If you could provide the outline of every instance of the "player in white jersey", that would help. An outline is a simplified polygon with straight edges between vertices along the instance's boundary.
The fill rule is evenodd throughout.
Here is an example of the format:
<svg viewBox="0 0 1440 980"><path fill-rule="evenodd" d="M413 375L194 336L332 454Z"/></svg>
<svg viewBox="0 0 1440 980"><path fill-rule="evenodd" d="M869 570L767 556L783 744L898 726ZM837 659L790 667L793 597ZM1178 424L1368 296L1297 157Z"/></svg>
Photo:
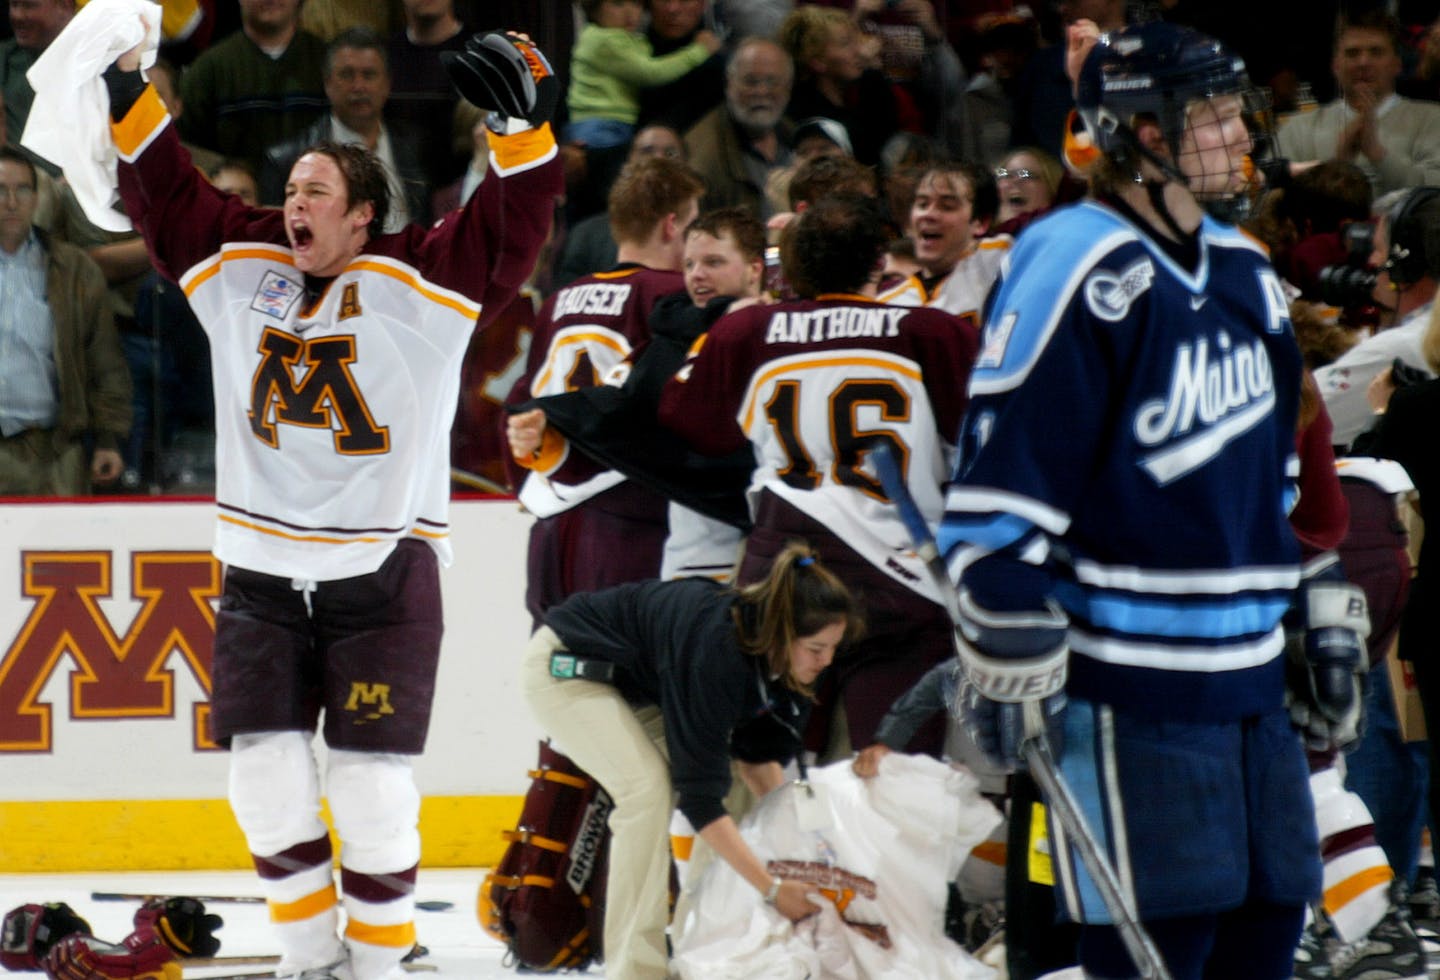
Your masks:
<svg viewBox="0 0 1440 980"><path fill-rule="evenodd" d="M910 306L926 305L946 311L978 325L981 309L1013 241L1007 234L985 237L996 214L999 199L992 174L973 164L954 162L933 165L919 180L909 217L909 231L921 271L879 295L881 302Z"/></svg>
<svg viewBox="0 0 1440 980"><path fill-rule="evenodd" d="M463 95L492 113L491 174L468 204L430 227L382 235L390 194L382 163L362 147L323 143L300 157L288 177L284 210L250 208L200 178L132 50L107 72L122 198L163 273L179 281L210 339L215 383L219 522L214 552L227 566L216 632L212 716L215 737L231 749L230 798L262 883L282 951L279 975L307 980L386 980L404 975L399 962L415 945L413 890L420 852L419 799L410 762L425 746L442 630L438 565L448 562L448 437L463 356L476 324L502 310L531 272L563 181L548 120L556 86L542 55L520 35L480 34L446 64ZM342 939L330 839L320 812L321 780L310 746L322 713L328 752L325 787L339 840L345 931Z"/></svg>

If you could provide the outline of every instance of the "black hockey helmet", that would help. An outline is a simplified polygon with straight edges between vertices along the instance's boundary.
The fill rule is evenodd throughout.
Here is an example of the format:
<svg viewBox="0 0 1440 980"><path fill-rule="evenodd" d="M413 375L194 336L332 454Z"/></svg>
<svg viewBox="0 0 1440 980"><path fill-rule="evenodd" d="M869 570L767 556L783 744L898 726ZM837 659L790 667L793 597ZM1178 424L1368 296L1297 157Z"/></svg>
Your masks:
<svg viewBox="0 0 1440 980"><path fill-rule="evenodd" d="M1251 84L1243 60L1220 42L1192 29L1162 22L1146 22L1102 35L1082 66L1077 85L1076 107L1097 149L1117 160L1133 162L1137 167L1141 157L1151 160L1177 181L1187 180L1175 164L1186 123L1186 107L1193 102L1228 94L1241 95L1246 122L1253 140L1252 161L1257 163L1268 141L1268 105L1261 92ZM1156 126L1170 152L1168 160L1148 150L1137 132L1145 123Z"/></svg>

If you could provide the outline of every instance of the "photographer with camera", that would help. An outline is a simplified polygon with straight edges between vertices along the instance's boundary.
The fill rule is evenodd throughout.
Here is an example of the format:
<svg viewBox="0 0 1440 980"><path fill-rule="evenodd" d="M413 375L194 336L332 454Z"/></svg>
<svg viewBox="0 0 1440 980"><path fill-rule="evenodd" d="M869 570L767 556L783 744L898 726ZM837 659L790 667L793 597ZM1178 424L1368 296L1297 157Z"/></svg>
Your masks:
<svg viewBox="0 0 1440 980"><path fill-rule="evenodd" d="M1362 269L1349 265L1325 268L1320 275L1327 301L1343 306L1371 301L1382 307L1382 321L1375 334L1351 349L1332 364L1317 370L1314 375L1334 426L1334 444L1347 447L1374 419L1366 397L1367 386L1396 361L1430 376L1431 370L1420 349L1440 275L1440 188L1419 187L1384 195L1374 205L1379 219L1374 228L1368 268Z"/></svg>

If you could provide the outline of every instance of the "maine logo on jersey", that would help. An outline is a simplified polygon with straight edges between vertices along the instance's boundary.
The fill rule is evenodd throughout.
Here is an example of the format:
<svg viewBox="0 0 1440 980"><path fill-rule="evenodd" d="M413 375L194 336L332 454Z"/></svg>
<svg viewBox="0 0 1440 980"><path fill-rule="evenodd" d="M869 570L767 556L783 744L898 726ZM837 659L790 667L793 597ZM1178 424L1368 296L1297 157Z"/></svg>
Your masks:
<svg viewBox="0 0 1440 980"><path fill-rule="evenodd" d="M1140 460L1141 466L1162 486L1199 468L1219 454L1229 444L1269 417L1275 405L1273 370L1263 341L1259 340L1236 346L1224 331L1217 336L1213 352L1208 338L1177 346L1166 397L1143 402L1134 419L1134 435L1144 447L1158 447Z"/></svg>
<svg viewBox="0 0 1440 980"><path fill-rule="evenodd" d="M389 451L389 427L378 425L349 368L356 359L356 338L352 335L318 337L307 341L278 329L268 328L263 332L258 348L262 358L252 379L249 421L252 432L267 445L279 449L281 424L331 430L335 451L343 455L372 455ZM302 366L305 371L297 383L295 371Z"/></svg>
<svg viewBox="0 0 1440 980"><path fill-rule="evenodd" d="M260 313L283 321L303 293L303 284L270 269L263 276L252 301L251 308Z"/></svg>
<svg viewBox="0 0 1440 980"><path fill-rule="evenodd" d="M1151 287L1155 275L1154 266L1148 257L1138 260L1117 274L1097 269L1087 280L1083 288L1087 305L1094 315L1110 322L1119 322L1126 318L1134 301Z"/></svg>

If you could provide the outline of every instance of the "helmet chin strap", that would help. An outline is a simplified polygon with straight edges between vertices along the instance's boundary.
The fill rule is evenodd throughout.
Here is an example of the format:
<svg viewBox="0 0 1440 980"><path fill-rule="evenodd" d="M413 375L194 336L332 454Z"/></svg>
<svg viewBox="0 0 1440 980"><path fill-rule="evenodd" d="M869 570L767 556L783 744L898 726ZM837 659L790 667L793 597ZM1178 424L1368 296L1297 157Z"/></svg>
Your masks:
<svg viewBox="0 0 1440 980"><path fill-rule="evenodd" d="M1170 180L1164 181L1144 181L1144 187L1152 207L1161 218L1176 240L1183 242L1190 240L1193 236L1193 232L1186 232L1178 224L1168 207L1164 199L1164 191Z"/></svg>

